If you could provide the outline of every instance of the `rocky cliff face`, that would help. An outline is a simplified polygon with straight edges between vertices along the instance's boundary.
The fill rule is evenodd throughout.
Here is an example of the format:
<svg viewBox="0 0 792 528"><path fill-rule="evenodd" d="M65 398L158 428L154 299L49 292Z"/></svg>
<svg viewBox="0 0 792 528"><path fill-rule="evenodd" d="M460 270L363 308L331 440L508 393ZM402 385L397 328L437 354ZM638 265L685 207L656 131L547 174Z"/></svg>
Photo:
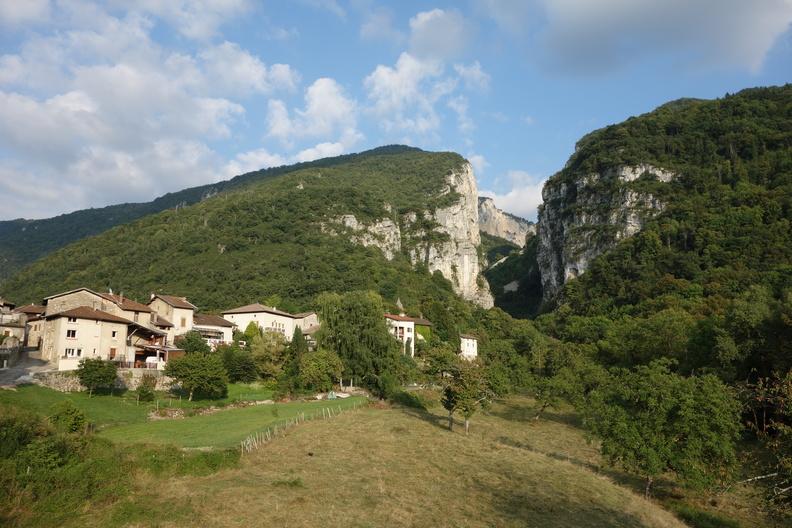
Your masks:
<svg viewBox="0 0 792 528"><path fill-rule="evenodd" d="M497 208L492 198L486 197L480 197L478 203L479 227L480 231L487 234L505 239L521 247L525 247L527 235L536 235L536 226L534 223L505 212Z"/></svg>
<svg viewBox="0 0 792 528"><path fill-rule="evenodd" d="M548 180L543 190L543 203L539 211L539 242L537 260L540 268L544 302L553 300L567 280L574 278L585 272L591 261L623 239L631 236L641 230L645 222L663 210L664 204L651 194L633 189L630 184L642 176L667 183L675 177L674 173L646 164L633 166L619 166L600 173L582 174L570 179L557 176Z"/></svg>
<svg viewBox="0 0 792 528"><path fill-rule="evenodd" d="M446 185L441 194L457 193L458 199L450 206L433 211L411 212L397 217L377 219L373 222L363 223L353 215L344 215L323 226L324 231L340 234L344 232L353 240L361 245L378 247L389 260L401 253L405 253L413 264L424 264L430 272L439 271L452 282L455 293L488 309L495 304L486 281L481 275L481 266L477 249L480 244L477 186L472 167L466 163L445 177Z"/></svg>

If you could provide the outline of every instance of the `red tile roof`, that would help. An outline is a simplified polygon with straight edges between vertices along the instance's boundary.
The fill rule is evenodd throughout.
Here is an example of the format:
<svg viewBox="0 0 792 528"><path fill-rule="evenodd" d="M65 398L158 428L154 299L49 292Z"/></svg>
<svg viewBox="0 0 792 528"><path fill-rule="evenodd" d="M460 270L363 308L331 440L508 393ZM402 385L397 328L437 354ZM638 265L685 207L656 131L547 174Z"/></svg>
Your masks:
<svg viewBox="0 0 792 528"><path fill-rule="evenodd" d="M73 309L47 316L46 319L52 319L66 317L108 322L131 325L136 324L124 318L85 306L81 306Z"/></svg>
<svg viewBox="0 0 792 528"><path fill-rule="evenodd" d="M143 304L119 295L107 293L101 293L98 295L116 304L121 309L126 311L143 312L152 312L151 308Z"/></svg>
<svg viewBox="0 0 792 528"><path fill-rule="evenodd" d="M17 313L34 314L39 315L45 313L46 309L44 306L32 304L29 304L15 309L14 312Z"/></svg>
<svg viewBox="0 0 792 528"><path fill-rule="evenodd" d="M158 314L154 313L152 315L152 323L154 326L165 327L173 327L174 325L169 321L163 317Z"/></svg>
<svg viewBox="0 0 792 528"><path fill-rule="evenodd" d="M384 316L389 319L397 321L406 322L412 322L415 324L422 326L431 326L432 324L431 322L425 319L393 314L386 313Z"/></svg>
<svg viewBox="0 0 792 528"><path fill-rule="evenodd" d="M234 324L226 320L220 316L207 314L194 314L193 319L194 325L203 326L215 326L232 328Z"/></svg>
<svg viewBox="0 0 792 528"><path fill-rule="evenodd" d="M155 297L162 299L166 303L175 308L188 309L193 310L197 310L197 307L188 301L185 297L171 296L172 295L155 294Z"/></svg>

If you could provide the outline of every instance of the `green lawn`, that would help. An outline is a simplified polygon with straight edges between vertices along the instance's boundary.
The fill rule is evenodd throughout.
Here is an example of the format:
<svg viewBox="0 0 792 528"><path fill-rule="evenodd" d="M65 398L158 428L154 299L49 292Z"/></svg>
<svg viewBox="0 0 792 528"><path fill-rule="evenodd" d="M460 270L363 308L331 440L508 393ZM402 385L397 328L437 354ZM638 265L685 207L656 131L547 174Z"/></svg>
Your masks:
<svg viewBox="0 0 792 528"><path fill-rule="evenodd" d="M171 444L183 447L233 447L250 434L303 413L308 415L321 412L322 407L346 408L359 404L363 398L351 398L329 402L301 402L282 404L267 404L245 408L221 410L212 414L185 418L149 421L148 414L156 408L176 407L188 409L194 409L213 405L222 406L236 400L259 401L272 398L272 391L257 384L230 384L228 397L220 400L202 400L190 402L160 392L158 401L138 404L135 393L131 391L116 395L102 394L90 397L85 393L64 393L35 385L20 386L15 390L0 390L0 403L14 404L45 415L49 414L53 405L64 400L70 400L85 413L89 420L96 425L100 434L112 440L123 443Z"/></svg>
<svg viewBox="0 0 792 528"><path fill-rule="evenodd" d="M252 433L286 421L303 413L308 417L317 414L321 417L323 408L348 409L361 403L365 398L353 397L344 400L266 405L226 410L207 415L195 416L182 419L159 420L108 428L101 432L102 436L119 443L171 444L183 447L234 447Z"/></svg>
<svg viewBox="0 0 792 528"><path fill-rule="evenodd" d="M45 415L49 414L53 405L65 400L70 400L85 413L89 420L99 427L107 427L126 424L145 422L150 409L148 404L138 405L133 394L128 393L120 396L100 395L89 397L87 393L80 392L70 393L63 393L36 385L23 385L14 390L0 390L0 403L5 403L17 405Z"/></svg>

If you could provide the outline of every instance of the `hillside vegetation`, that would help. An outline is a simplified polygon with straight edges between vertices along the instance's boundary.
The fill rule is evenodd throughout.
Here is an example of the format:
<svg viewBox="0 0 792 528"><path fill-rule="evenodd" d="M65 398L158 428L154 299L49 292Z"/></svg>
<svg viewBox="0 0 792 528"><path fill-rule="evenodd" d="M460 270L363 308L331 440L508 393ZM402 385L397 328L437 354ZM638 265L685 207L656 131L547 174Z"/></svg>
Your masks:
<svg viewBox="0 0 792 528"><path fill-rule="evenodd" d="M397 219L408 212L430 211L450 204L457 195L445 192L445 175L465 162L459 155L448 153L429 153L407 148L388 148L319 164L295 167L279 176L253 182L188 207L165 211L114 228L98 236L79 241L40 260L2 285L3 295L20 303L39 301L43 296L80 286L119 291L130 297L146 298L151 291L177 292L207 311L267 299L285 309L305 309L319 292L373 289L392 302L399 298L407 305L416 306L423 298L454 299L450 283L438 274L433 275L419 269L417 274L405 254L389 262L376 247L367 249L350 241L348 236L336 236L323 232L322 225L345 214L354 214L361 222L386 217ZM418 221L413 228L432 228Z"/></svg>
<svg viewBox="0 0 792 528"><path fill-rule="evenodd" d="M778 371L782 376L792 364L792 195L792 85L776 88L751 89L714 101L685 100L662 106L653 112L584 136L565 169L553 178L573 178L577 174L605 169L620 164L652 163L680 174L671 184L640 179L635 183L661 198L668 207L637 234L596 259L584 275L566 285L558 310L542 318L544 329L565 340L593 345L602 361L630 366L663 356L678 360L683 371L714 371L727 380L741 380Z"/></svg>
<svg viewBox="0 0 792 528"><path fill-rule="evenodd" d="M419 150L403 146L387 146L358 154L340 156L286 166L265 169L240 175L230 180L190 188L167 194L145 203L128 203L81 210L51 218L37 220L17 219L0 222L0 283L11 277L25 266L44 256L75 241L101 233L115 226L123 224L169 209L191 205L221 192L238 188L253 182L261 181L306 168L327 167L345 163L351 160L378 154L414 151Z"/></svg>

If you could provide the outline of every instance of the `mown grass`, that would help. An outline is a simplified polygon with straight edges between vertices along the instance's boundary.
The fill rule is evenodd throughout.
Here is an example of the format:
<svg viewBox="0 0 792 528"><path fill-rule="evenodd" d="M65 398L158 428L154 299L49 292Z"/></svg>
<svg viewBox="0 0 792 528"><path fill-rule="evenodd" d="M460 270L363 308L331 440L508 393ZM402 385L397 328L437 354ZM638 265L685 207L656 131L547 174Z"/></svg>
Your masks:
<svg viewBox="0 0 792 528"><path fill-rule="evenodd" d="M119 443L173 444L182 447L234 447L252 433L286 421L304 413L308 416L322 414L322 409L347 409L361 404L365 398L353 397L343 400L317 402L273 404L225 410L210 414L178 419L158 420L109 428L100 432L102 436Z"/></svg>
<svg viewBox="0 0 792 528"><path fill-rule="evenodd" d="M48 414L54 404L66 400L71 401L86 414L89 420L100 429L117 426L147 422L148 413L159 407L171 407L189 409L196 409L212 406L223 406L236 401L260 401L272 398L273 391L263 385L234 383L229 385L227 397L222 399L189 401L185 398L162 392L157 393L157 402L138 402L135 391L106 391L90 396L84 392L64 393L36 385L22 385L13 390L0 390L0 403L14 404L44 415Z"/></svg>

